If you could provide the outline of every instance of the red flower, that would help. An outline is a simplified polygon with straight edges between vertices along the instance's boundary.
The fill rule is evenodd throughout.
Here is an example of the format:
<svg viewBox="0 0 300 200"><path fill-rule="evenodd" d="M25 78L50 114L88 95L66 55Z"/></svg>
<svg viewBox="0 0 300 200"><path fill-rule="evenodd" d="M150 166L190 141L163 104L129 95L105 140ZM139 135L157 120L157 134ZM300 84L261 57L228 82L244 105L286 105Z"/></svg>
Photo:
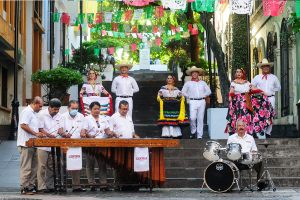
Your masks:
<svg viewBox="0 0 300 200"><path fill-rule="evenodd" d="M259 132L260 131L260 127L258 126L253 127L255 128L255 132Z"/></svg>
<svg viewBox="0 0 300 200"><path fill-rule="evenodd" d="M264 110L260 110L259 113L260 117L264 117L265 113L265 111Z"/></svg>

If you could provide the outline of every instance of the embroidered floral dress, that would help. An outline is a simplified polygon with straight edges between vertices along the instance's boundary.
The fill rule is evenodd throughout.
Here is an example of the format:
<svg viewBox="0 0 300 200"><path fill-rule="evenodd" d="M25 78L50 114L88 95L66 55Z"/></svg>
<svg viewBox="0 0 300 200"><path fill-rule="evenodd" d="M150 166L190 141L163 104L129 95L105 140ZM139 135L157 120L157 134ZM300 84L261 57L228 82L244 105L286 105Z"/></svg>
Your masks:
<svg viewBox="0 0 300 200"><path fill-rule="evenodd" d="M180 122L173 120L175 121L166 122L167 124L170 123L170 124L172 123L175 125L169 125L163 126L159 124L163 122L158 122L158 126L162 126L162 137L177 137L182 136L181 129L179 123ZM167 98L167 100L173 100L182 95L181 91L179 89L175 87L174 89L167 89L169 88L164 86L159 90L158 94L161 95L161 99L163 99ZM175 111L168 113L164 112L164 115L166 119L173 118L177 118L179 114L180 113ZM188 120L187 123L188 125Z"/></svg>
<svg viewBox="0 0 300 200"><path fill-rule="evenodd" d="M84 82L82 88L87 95L87 97L94 96L101 96L101 94L105 89L102 84L95 82Z"/></svg>
<svg viewBox="0 0 300 200"><path fill-rule="evenodd" d="M253 135L254 133L258 133L262 135L264 134L264 130L272 123L272 118L276 115L270 102L264 95L248 94L252 85L247 81L242 82L232 81L231 85L231 89L235 89L234 90L235 97L232 97L232 101L229 104L229 109L228 114L226 119L228 120L225 132L231 134L236 133L236 124L237 120L244 120L246 124L246 133Z"/></svg>

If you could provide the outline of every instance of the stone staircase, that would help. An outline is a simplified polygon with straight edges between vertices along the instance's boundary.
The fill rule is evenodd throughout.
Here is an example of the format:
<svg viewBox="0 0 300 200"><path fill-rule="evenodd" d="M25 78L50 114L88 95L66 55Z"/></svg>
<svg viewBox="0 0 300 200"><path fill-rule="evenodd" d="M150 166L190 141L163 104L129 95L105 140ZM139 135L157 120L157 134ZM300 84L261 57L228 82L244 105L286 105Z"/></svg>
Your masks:
<svg viewBox="0 0 300 200"><path fill-rule="evenodd" d="M166 181L163 187L166 188L197 188L202 187L204 171L211 162L205 159L202 155L206 142L210 140L205 139L199 140L181 139L179 148L165 148L165 153ZM277 144L273 146L268 147L268 161L269 171L276 187L299 187L300 179L300 139L268 139L268 142ZM87 183L85 164L85 157L83 160L83 169L81 172L81 183ZM108 167L108 182L113 182L112 169ZM262 146L257 145L261 154L262 154L265 159L265 150ZM224 147L226 144L226 140L215 140L218 142ZM247 172L243 172L243 175L249 183L249 177ZM95 175L98 182L98 168L96 164ZM256 173L254 170L253 177L254 184L256 180ZM265 142L264 141L256 139L256 144ZM71 173L68 176L68 182L71 183ZM223 159L227 160L226 156L223 152ZM243 179L243 185L247 184Z"/></svg>

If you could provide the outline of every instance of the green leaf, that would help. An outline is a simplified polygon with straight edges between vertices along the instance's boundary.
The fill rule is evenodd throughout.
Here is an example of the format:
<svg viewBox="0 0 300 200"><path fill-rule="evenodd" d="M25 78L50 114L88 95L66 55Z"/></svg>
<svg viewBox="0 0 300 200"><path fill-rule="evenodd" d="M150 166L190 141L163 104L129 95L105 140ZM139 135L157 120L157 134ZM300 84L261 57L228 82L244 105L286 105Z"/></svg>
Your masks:
<svg viewBox="0 0 300 200"><path fill-rule="evenodd" d="M295 20L295 18L291 18L287 21L287 25L288 25L292 24Z"/></svg>

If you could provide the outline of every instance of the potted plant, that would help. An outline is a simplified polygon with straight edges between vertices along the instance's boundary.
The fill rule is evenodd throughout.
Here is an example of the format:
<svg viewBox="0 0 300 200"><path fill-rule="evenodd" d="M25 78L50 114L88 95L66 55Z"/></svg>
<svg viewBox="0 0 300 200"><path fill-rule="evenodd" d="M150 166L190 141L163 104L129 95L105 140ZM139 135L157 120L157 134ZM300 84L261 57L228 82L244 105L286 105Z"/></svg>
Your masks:
<svg viewBox="0 0 300 200"><path fill-rule="evenodd" d="M64 103L68 103L68 99L63 99L63 98L67 93L67 91L71 86L76 85L82 84L84 82L82 78L82 74L77 72L76 70L60 67L59 67L49 70L38 70L36 73L31 75L31 81L42 85L43 89L48 92L45 96L48 100L49 96L53 98L57 98L64 101Z"/></svg>

